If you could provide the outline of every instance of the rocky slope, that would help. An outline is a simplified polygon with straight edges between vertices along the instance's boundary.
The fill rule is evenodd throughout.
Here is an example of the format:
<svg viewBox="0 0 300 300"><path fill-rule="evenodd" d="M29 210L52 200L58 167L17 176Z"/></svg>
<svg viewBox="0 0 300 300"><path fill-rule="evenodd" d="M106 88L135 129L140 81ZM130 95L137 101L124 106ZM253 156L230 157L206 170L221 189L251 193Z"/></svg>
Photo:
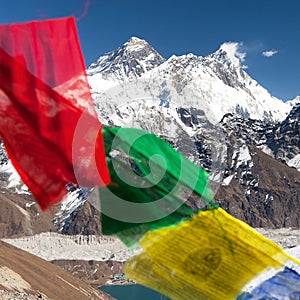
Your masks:
<svg viewBox="0 0 300 300"><path fill-rule="evenodd" d="M221 123L226 135L228 157L222 186L216 196L220 204L234 215L255 227L299 227L299 212L298 208L300 187L299 182L299 173L296 168L298 155L300 148L299 140L300 128L299 104L297 104L283 121L275 124L259 120L245 119L230 115L224 116Z"/></svg>
<svg viewBox="0 0 300 300"><path fill-rule="evenodd" d="M0 244L0 295L1 299L42 299L46 300L55 299L59 300L64 299L81 300L85 299L89 300L94 299L105 300L114 299L108 295L93 288L84 282L76 278L52 264L41 259L22 250L16 248L1 241Z"/></svg>
<svg viewBox="0 0 300 300"><path fill-rule="evenodd" d="M17 194L7 190L4 193L3 189L0 195L0 208L1 212L0 217L0 238L7 237L18 237L26 235L30 235L46 231L50 231L52 228L52 223L53 213L50 211L44 213L43 214L31 195L23 195Z"/></svg>
<svg viewBox="0 0 300 300"><path fill-rule="evenodd" d="M266 142L268 146L272 151L274 157L278 160L280 160L286 163L290 166L294 167L300 170L300 157L299 153L300 145L300 102L293 107L293 108L285 120L276 126Z"/></svg>
<svg viewBox="0 0 300 300"><path fill-rule="evenodd" d="M84 281L93 286L97 287L102 286L110 282L114 274L120 274L124 272L123 270L124 262L117 261L113 260L102 261L92 260L53 260L52 263L70 273L74 276Z"/></svg>
<svg viewBox="0 0 300 300"><path fill-rule="evenodd" d="M229 170L226 184L223 184L218 191L215 198L217 203L232 215L244 221L254 227L274 228L289 227L300 227L299 221L300 207L299 209L300 193L300 173L295 169L289 167L277 161L253 146L247 146L249 153L249 160L243 162L237 169Z"/></svg>

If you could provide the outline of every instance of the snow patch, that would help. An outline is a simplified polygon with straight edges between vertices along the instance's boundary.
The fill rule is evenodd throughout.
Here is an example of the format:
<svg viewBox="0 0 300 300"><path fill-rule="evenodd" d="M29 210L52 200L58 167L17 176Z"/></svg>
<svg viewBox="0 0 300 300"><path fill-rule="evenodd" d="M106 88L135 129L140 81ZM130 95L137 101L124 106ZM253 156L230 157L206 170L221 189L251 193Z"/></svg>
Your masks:
<svg viewBox="0 0 300 300"><path fill-rule="evenodd" d="M30 194L28 189L26 185L24 185L18 173L15 169L10 160L5 164L1 165L0 166L0 171L1 173L5 173L9 175L8 182L7 186L6 187L7 189L11 189L15 191L16 193L21 194Z"/></svg>
<svg viewBox="0 0 300 300"><path fill-rule="evenodd" d="M252 159L250 154L248 146L245 144L243 144L239 149L234 151L232 157L232 166L230 167L234 167L234 163L236 169L243 165L245 165L249 164L249 167L252 167L253 165Z"/></svg>
<svg viewBox="0 0 300 300"><path fill-rule="evenodd" d="M37 203L33 202L30 202L32 203L26 203L25 206L27 208L29 208Z"/></svg>
<svg viewBox="0 0 300 300"><path fill-rule="evenodd" d="M61 233L63 230L70 218L72 213L82 205L84 204L88 197L91 193L93 191L97 192L97 189L95 190L87 188L77 188L75 186L73 191L69 191L62 201L60 207L60 209L56 214L53 220L54 225L55 225Z"/></svg>
<svg viewBox="0 0 300 300"><path fill-rule="evenodd" d="M289 165L287 166L294 167L299 171L300 171L300 154L298 154L286 163Z"/></svg>
<svg viewBox="0 0 300 300"><path fill-rule="evenodd" d="M274 154L272 150L266 145L260 145L262 146L258 146L258 149L265 153L266 154L274 158Z"/></svg>
<svg viewBox="0 0 300 300"><path fill-rule="evenodd" d="M222 183L223 186L228 186L233 178L234 176L234 174L233 174L229 176L224 179Z"/></svg>

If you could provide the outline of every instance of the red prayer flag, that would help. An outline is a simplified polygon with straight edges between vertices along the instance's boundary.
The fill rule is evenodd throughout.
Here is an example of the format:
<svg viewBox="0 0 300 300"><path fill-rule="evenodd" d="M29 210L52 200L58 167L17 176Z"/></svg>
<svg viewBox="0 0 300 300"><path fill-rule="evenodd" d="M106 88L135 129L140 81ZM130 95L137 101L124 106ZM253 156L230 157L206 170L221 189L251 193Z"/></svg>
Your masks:
<svg viewBox="0 0 300 300"><path fill-rule="evenodd" d="M0 26L0 133L11 161L20 175L22 180L29 188L40 205L44 209L61 200L66 193L65 185L70 182L85 186L100 186L107 185L110 180L106 165L104 147L101 132L101 124L98 120L92 101L74 18L63 18L54 20L38 21L19 24L4 25Z"/></svg>

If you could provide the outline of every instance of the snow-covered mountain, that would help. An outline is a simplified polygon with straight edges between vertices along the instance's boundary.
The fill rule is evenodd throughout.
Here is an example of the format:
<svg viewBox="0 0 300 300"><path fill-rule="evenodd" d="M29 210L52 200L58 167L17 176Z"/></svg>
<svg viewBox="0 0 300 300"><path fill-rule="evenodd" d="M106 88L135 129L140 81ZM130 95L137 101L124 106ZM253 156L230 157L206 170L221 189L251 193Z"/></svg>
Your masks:
<svg viewBox="0 0 300 300"><path fill-rule="evenodd" d="M91 76L100 73L108 78L111 74L111 79L116 79L123 80L125 76L130 77L135 77L140 76L144 73L158 66L166 60L161 56L145 41L135 37L133 37L121 47L116 50L105 55L101 57L95 62L91 64L88 70L88 74Z"/></svg>
<svg viewBox="0 0 300 300"><path fill-rule="evenodd" d="M286 103L274 97L264 88L248 75L243 64L243 54L239 53L237 43L224 43L216 52L204 57L189 54L180 56L173 56L165 60L143 40L134 38L115 51L107 54L89 67L88 74L99 116L102 122L106 124L142 128L164 137L176 148L196 163L210 172L214 186L218 203L234 215L254 226L298 226L297 211L297 203L299 195L299 173L287 165L298 167L300 146L298 142L299 130L298 124L299 120L298 109L299 97ZM133 67L148 65L150 68Z"/></svg>
<svg viewBox="0 0 300 300"><path fill-rule="evenodd" d="M106 54L90 65L87 71L91 87L94 94L96 104L103 103L103 98L109 98L110 105L119 103L122 98L122 103L131 102L133 98L144 97L147 90L149 96L160 100L161 104L163 100L166 105L172 105L175 101L175 107L178 103L182 106L198 108L203 107L208 111L212 112L218 122L227 113L234 113L246 118L274 121L284 120L291 108L291 104L282 101L274 97L246 73L240 56L235 43L224 43L216 52L204 57L191 54L179 56L174 55L165 61L146 41L136 38L131 38L128 42L116 50ZM133 92L128 88L129 84L132 88ZM124 82L127 87L122 89Z"/></svg>

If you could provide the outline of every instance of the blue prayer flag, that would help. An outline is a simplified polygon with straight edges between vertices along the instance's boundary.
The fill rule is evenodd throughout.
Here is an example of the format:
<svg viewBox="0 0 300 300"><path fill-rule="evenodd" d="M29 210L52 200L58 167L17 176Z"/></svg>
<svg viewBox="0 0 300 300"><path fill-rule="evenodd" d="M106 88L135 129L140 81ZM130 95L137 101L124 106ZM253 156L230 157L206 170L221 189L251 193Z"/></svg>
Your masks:
<svg viewBox="0 0 300 300"><path fill-rule="evenodd" d="M255 288L248 294L244 293L240 295L237 299L244 300L300 300L300 275L295 271L291 269L286 267L285 269L277 274L271 278L265 281Z"/></svg>

